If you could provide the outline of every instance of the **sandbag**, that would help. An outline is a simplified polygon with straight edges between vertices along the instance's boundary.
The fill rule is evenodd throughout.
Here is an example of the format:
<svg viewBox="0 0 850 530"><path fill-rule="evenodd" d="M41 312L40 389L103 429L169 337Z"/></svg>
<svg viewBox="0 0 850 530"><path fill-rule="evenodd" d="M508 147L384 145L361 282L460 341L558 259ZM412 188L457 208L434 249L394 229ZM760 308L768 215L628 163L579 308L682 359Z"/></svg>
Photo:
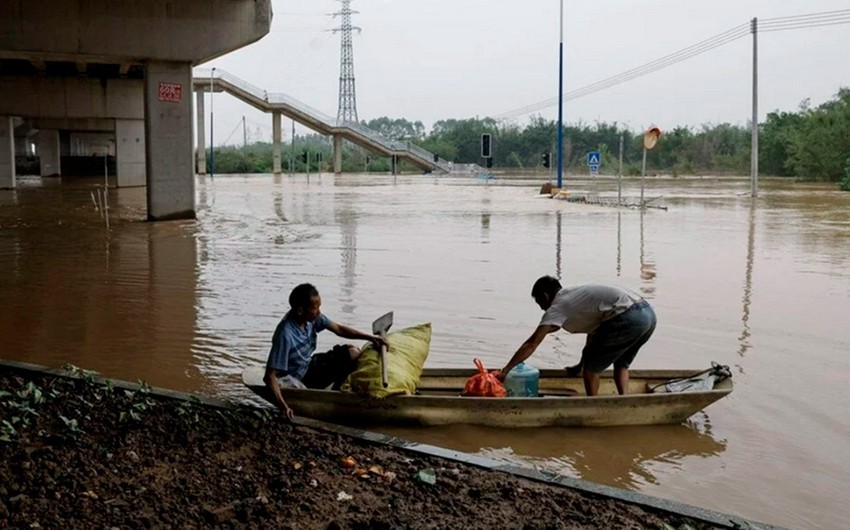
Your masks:
<svg viewBox="0 0 850 530"><path fill-rule="evenodd" d="M415 393L430 348L431 324L427 323L410 327L386 335L389 346L387 354L387 372L389 387L383 388L380 354L371 343L366 344L357 363L357 367L349 376L341 387L342 391L364 394L379 398L397 394L411 395Z"/></svg>

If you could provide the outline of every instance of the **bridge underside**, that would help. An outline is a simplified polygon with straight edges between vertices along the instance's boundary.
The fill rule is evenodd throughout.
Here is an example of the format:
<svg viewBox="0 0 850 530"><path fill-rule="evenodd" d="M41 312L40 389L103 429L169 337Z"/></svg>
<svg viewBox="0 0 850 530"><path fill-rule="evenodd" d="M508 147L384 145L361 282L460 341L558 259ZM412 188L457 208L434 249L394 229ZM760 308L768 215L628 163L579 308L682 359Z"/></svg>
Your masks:
<svg viewBox="0 0 850 530"><path fill-rule="evenodd" d="M269 32L272 15L270 0L147 0L143 2L123 2L111 0L6 0L0 4L0 188L15 188L15 157L31 154L31 146L35 144L43 175L61 175L61 156L81 147L68 139L75 138L117 159L118 185L147 185L148 218L153 220L195 217L193 156L192 67L258 40Z"/></svg>

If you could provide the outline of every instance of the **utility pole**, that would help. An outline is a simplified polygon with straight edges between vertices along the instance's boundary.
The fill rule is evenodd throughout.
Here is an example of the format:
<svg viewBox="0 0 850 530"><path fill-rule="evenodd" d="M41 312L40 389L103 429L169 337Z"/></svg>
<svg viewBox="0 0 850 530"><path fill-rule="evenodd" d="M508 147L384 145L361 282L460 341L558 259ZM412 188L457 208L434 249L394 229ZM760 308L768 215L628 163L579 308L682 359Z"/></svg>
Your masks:
<svg viewBox="0 0 850 530"><path fill-rule="evenodd" d="M289 163L290 176L292 176L294 169L294 162L295 140L295 122L293 118L292 123L291 148L290 152Z"/></svg>
<svg viewBox="0 0 850 530"><path fill-rule="evenodd" d="M247 147L247 137L246 120L244 114L242 118L243 132L243 148Z"/></svg>
<svg viewBox="0 0 850 530"><path fill-rule="evenodd" d="M757 39L758 19L754 17L751 22L751 31L753 38L753 60L752 83L752 121L751 125L752 129L751 136L751 196L755 198L758 194L759 151L758 146L759 135L758 112L758 64Z"/></svg>

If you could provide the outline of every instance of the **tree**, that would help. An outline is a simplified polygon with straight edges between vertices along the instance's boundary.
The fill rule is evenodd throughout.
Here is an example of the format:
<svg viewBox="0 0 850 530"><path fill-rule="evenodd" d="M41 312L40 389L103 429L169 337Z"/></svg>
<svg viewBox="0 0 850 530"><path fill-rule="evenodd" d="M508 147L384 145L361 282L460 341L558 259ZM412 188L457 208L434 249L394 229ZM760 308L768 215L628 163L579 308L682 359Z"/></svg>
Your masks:
<svg viewBox="0 0 850 530"><path fill-rule="evenodd" d="M850 89L842 88L833 99L812 110L803 111L801 121L798 127L791 131L789 149L789 165L800 178L819 180L838 181L844 176L845 162L850 153Z"/></svg>

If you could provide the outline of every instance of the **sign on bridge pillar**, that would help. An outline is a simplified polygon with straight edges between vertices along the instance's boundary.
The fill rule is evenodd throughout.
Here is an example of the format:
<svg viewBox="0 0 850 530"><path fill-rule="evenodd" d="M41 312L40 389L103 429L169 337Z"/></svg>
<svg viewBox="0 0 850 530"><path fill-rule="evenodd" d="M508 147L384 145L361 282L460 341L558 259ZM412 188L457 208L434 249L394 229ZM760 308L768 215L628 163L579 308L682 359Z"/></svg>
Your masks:
<svg viewBox="0 0 850 530"><path fill-rule="evenodd" d="M191 63L148 62L145 66L144 93L146 174L148 220L161 220L195 218L194 181L191 86L192 80Z"/></svg>

